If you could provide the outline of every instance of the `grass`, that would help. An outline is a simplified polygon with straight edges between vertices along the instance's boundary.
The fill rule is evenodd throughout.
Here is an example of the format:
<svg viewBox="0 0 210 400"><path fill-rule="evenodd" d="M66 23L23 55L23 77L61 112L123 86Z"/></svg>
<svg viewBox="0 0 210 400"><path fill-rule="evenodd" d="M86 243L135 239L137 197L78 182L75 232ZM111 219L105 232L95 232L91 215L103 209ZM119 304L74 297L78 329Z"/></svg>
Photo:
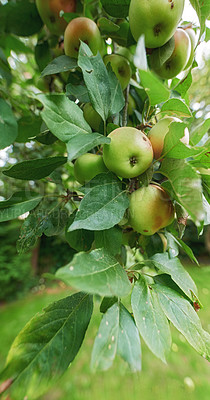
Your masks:
<svg viewBox="0 0 210 400"><path fill-rule="evenodd" d="M72 365L59 381L52 388L48 393L41 397L41 400L99 400L125 400L129 399L134 400L163 400L174 399L185 400L189 398L193 400L209 400L210 390L210 364L196 353L179 333L172 327L173 342L172 351L168 359L169 364L165 365L155 357L142 342L143 359L142 372L137 374L131 374L122 360L117 357L112 368L106 372L92 374L90 370L90 364L91 350L100 320L100 315L95 311L82 347ZM0 367L3 367L8 350L15 336L30 318L48 304L53 301L68 295L70 291L63 291L58 293L50 294L43 293L38 295L32 295L23 300L12 303L0 310L1 331L0 350ZM201 301L204 307L199 313L204 329L209 330L210 312L207 308L207 302L210 291L210 267L197 268L193 267L188 269L198 287Z"/></svg>

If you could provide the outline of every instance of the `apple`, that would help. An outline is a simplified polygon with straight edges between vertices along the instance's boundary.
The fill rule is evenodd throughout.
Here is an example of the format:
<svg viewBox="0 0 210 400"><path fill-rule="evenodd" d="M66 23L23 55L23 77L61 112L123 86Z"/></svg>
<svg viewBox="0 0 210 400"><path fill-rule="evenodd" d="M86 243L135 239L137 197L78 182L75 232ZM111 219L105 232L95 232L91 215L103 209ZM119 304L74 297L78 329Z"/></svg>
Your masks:
<svg viewBox="0 0 210 400"><path fill-rule="evenodd" d="M172 122L182 122L181 120L175 117L165 117L157 122L152 128L149 133L148 136L153 148L154 156L156 160L160 158L163 150L164 144L164 140L166 135L169 131L169 127ZM180 140L183 143L187 145L189 144L189 132L188 128L185 128L184 135Z"/></svg>
<svg viewBox="0 0 210 400"><path fill-rule="evenodd" d="M78 157L74 164L74 175L76 179L80 184L84 184L92 179L97 175L104 172L107 172L107 168L105 167L102 156L100 155L90 153L86 153L79 157Z"/></svg>
<svg viewBox="0 0 210 400"><path fill-rule="evenodd" d="M105 65L111 64L112 69L120 83L123 91L126 87L127 87L130 81L132 75L132 71L130 65L130 64L126 57L116 54L112 54L108 55L105 55L104 60Z"/></svg>
<svg viewBox="0 0 210 400"><path fill-rule="evenodd" d="M129 223L134 230L144 235L148 236L152 235L161 229L171 224L174 218L174 208L169 196L163 188L155 184L149 184L148 186L140 188L133 192L130 197L129 214Z"/></svg>
<svg viewBox="0 0 210 400"><path fill-rule="evenodd" d="M62 9L65 13L74 13L76 10L76 0L36 0L36 5L41 18L51 33L52 33L59 36L63 34L67 25L67 23L64 18L60 17L59 13Z"/></svg>
<svg viewBox="0 0 210 400"><path fill-rule="evenodd" d="M141 35L145 35L145 43L146 47L151 48L155 48L163 46L173 35L175 32L182 15L184 7L184 0L131 0L129 11L129 15L130 27L133 37L137 42Z"/></svg>
<svg viewBox="0 0 210 400"><path fill-rule="evenodd" d="M153 160L153 151L152 146L150 141L144 133L137 129L132 127L120 127L111 132L108 136L111 140L111 144L105 144L103 147L103 159L106 166L109 170L113 172L117 175L124 178L131 178L136 177L146 171L151 164Z"/></svg>
<svg viewBox="0 0 210 400"><path fill-rule="evenodd" d="M171 79L178 75L184 69L188 62L191 52L191 42L188 34L182 29L178 28L174 34L175 46L174 50L172 54L160 67L157 61L156 57L150 57L151 65L152 70L160 77L164 79Z"/></svg>
<svg viewBox="0 0 210 400"><path fill-rule="evenodd" d="M191 52L187 63L184 69L184 70L188 69L191 65L193 61L195 53L195 50L194 52L197 43L195 31L191 28L187 28L186 30L185 28L185 31L189 36L191 43Z"/></svg>
<svg viewBox="0 0 210 400"><path fill-rule="evenodd" d="M80 45L80 40L86 43L90 48L95 56L99 50L100 51L102 47L102 40L99 29L94 21L89 18L85 17L78 17L70 21L66 28L64 35L64 50L66 55L74 58L78 58L78 54Z"/></svg>
<svg viewBox="0 0 210 400"><path fill-rule="evenodd" d="M92 103L86 103L83 109L83 114L85 119L92 129L97 132L100 132L100 125L102 124L103 127L103 121L101 117L94 109L91 104Z"/></svg>
<svg viewBox="0 0 210 400"><path fill-rule="evenodd" d="M128 99L128 107L127 111L129 117L130 116L133 114L134 109L136 109L136 103L133 97L129 94Z"/></svg>

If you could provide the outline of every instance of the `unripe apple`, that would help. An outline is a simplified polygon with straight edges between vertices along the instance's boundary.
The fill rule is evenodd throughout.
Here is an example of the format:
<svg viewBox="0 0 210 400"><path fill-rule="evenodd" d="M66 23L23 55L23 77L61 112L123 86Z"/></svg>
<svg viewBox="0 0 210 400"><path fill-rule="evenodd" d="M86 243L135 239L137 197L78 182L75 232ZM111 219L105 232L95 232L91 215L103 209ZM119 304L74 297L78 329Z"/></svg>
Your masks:
<svg viewBox="0 0 210 400"><path fill-rule="evenodd" d="M83 109L83 113L84 117L87 122L91 127L94 130L98 132L100 131L100 125L103 124L103 121L101 117L94 109L91 104L92 103L86 103Z"/></svg>
<svg viewBox="0 0 210 400"><path fill-rule="evenodd" d="M80 184L84 184L92 179L97 175L104 172L107 172L107 168L104 164L102 156L100 155L90 153L86 153L79 157L77 159L74 164L74 175L76 179Z"/></svg>
<svg viewBox="0 0 210 400"><path fill-rule="evenodd" d="M41 18L51 33L55 34L56 35L62 35L64 32L67 25L67 23L64 18L59 15L60 11L62 10L66 13L72 13L76 11L76 0L36 0L36 5Z"/></svg>
<svg viewBox="0 0 210 400"><path fill-rule="evenodd" d="M155 72L158 76L164 79L171 79L178 75L185 67L189 59L191 51L191 42L188 34L182 29L178 28L174 34L175 46L174 50L172 54L160 67L158 62L157 64L157 59L151 55L150 59L151 61L151 67Z"/></svg>
<svg viewBox="0 0 210 400"><path fill-rule="evenodd" d="M128 100L128 107L127 112L130 117L133 113L134 109L136 109L136 104L134 99L129 93Z"/></svg>
<svg viewBox="0 0 210 400"><path fill-rule="evenodd" d="M153 126L148 135L148 137L150 140L153 148L154 156L156 160L160 158L163 150L164 144L164 140L166 135L169 131L169 127L172 122L183 122L179 119L174 117L166 117L160 120ZM188 128L185 128L184 135L180 140L183 143L187 145L189 144L189 132Z"/></svg>
<svg viewBox="0 0 210 400"><path fill-rule="evenodd" d="M104 58L104 62L106 66L109 62L111 65L112 69L120 83L123 91L126 87L127 87L130 81L132 75L132 71L130 65L130 64L126 57L116 54L109 54L111 55L106 55Z"/></svg>
<svg viewBox="0 0 210 400"><path fill-rule="evenodd" d="M68 24L64 34L64 50L66 55L77 59L80 45L80 40L86 43L90 48L95 56L99 50L100 52L102 45L102 41L99 29L94 21L88 18L84 17L79 17L70 21L70 23Z"/></svg>
<svg viewBox="0 0 210 400"><path fill-rule="evenodd" d="M149 186L143 187L133 192L130 197L129 214L129 222L132 228L136 231L142 234L147 236L152 235L161 229L171 224L174 218L174 208L169 196L163 188L155 184L150 184Z"/></svg>
<svg viewBox="0 0 210 400"><path fill-rule="evenodd" d="M145 35L145 43L146 47L151 48L155 48L163 46L173 35L181 18L183 12L184 6L184 0L131 0L129 12L130 29L135 40L137 41L141 35Z"/></svg>
<svg viewBox="0 0 210 400"><path fill-rule="evenodd" d="M195 31L191 28L187 28L186 30L185 28L185 31L189 36L191 43L191 51L190 56L186 65L184 69L184 70L188 69L191 65L193 61L195 53L194 49L195 49L196 44L197 44Z"/></svg>
<svg viewBox="0 0 210 400"><path fill-rule="evenodd" d="M124 178L131 178L136 177L146 171L151 164L153 160L153 151L152 146L150 141L144 133L137 129L132 127L120 127L111 132L108 136L111 140L111 144L105 144L103 148L103 157L106 167L117 175Z"/></svg>

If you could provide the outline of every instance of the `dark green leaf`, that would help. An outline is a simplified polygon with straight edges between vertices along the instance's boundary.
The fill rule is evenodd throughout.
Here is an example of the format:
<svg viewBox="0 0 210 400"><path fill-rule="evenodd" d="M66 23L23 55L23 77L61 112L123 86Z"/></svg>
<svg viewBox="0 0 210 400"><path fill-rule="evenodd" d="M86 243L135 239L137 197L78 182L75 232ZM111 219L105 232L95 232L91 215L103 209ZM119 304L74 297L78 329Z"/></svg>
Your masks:
<svg viewBox="0 0 210 400"><path fill-rule="evenodd" d="M101 248L103 247L107 249L110 253L110 254L115 255L119 254L121 250L122 240L122 230L118 227L117 226L112 228L101 231L95 231L95 244L96 248Z"/></svg>
<svg viewBox="0 0 210 400"><path fill-rule="evenodd" d="M40 71L42 71L51 60L52 58L51 52L49 44L47 40L44 41L36 44L38 45L35 46L35 59Z"/></svg>
<svg viewBox="0 0 210 400"><path fill-rule="evenodd" d="M77 67L77 63L76 59L70 57L65 55L63 55L56 58L49 64L45 67L41 74L43 77L48 75L55 74L62 72L64 72L75 69Z"/></svg>
<svg viewBox="0 0 210 400"><path fill-rule="evenodd" d="M110 65L108 65L108 73L110 88L111 92L111 96L110 115L111 115L115 114L121 111L125 104L125 98L124 98L120 82L119 81L113 71Z"/></svg>
<svg viewBox="0 0 210 400"><path fill-rule="evenodd" d="M196 312L190 303L178 293L172 289L166 286L156 284L154 288L157 291L160 303L163 310L167 317L173 324L184 336L189 343L194 347L196 351L206 359L210 360L210 338L209 334L202 329L201 323L199 318Z"/></svg>
<svg viewBox="0 0 210 400"><path fill-rule="evenodd" d="M0 202L0 222L7 221L14 219L19 216L35 208L40 202L43 196L33 192L31 192L19 191L12 195L10 199Z"/></svg>
<svg viewBox="0 0 210 400"><path fill-rule="evenodd" d="M92 134L82 133L80 133L74 136L69 140L67 144L68 158L70 161L77 158L83 154L91 150L95 147L99 145L107 143L108 144L110 143L111 139L100 134L95 132L90 133Z"/></svg>
<svg viewBox="0 0 210 400"><path fill-rule="evenodd" d="M105 313L108 309L109 308L118 301L118 298L116 297L104 297L101 303L100 307L100 311L101 313Z"/></svg>
<svg viewBox="0 0 210 400"><path fill-rule="evenodd" d="M107 34L111 33L116 32L120 29L119 25L116 24L112 21L107 18L103 17L102 17L98 19L97 23L99 27L101 33L103 34Z"/></svg>
<svg viewBox="0 0 210 400"><path fill-rule="evenodd" d="M194 261L197 265L199 264L196 258L193 253L192 249L182 240L180 238L176 237L171 233L167 231L166 230L165 235L167 239L168 240L171 236L173 239L182 249L189 257L192 261Z"/></svg>
<svg viewBox="0 0 210 400"><path fill-rule="evenodd" d="M99 53L95 57L89 48L86 44L82 42L79 50L78 65L82 70L85 83L87 87L90 100L94 108L102 118L105 122L108 117L110 113L110 105L111 93L109 79L107 70L103 61Z"/></svg>
<svg viewBox="0 0 210 400"><path fill-rule="evenodd" d="M88 91L85 85L73 85L72 83L68 83L66 87L66 95L69 96L74 96L76 101L76 99L78 99L80 103L86 103L90 102L90 97L89 99Z"/></svg>
<svg viewBox="0 0 210 400"><path fill-rule="evenodd" d="M166 362L166 357L170 350L171 344L171 336L168 322L161 308L157 295L152 288L148 286L145 279L142 276L135 284L134 288L132 292L131 300L132 308L137 326L140 333L147 345L154 354L164 362Z"/></svg>
<svg viewBox="0 0 210 400"><path fill-rule="evenodd" d="M173 36L166 44L156 49L153 49L152 54L151 52L150 58L152 62L152 65L155 65L155 68L158 69L170 58L174 50L175 46L175 41Z"/></svg>
<svg viewBox="0 0 210 400"><path fill-rule="evenodd" d="M2 99L0 99L0 149L4 149L5 148L14 142L18 134L18 127L17 122L9 105Z"/></svg>
<svg viewBox="0 0 210 400"><path fill-rule="evenodd" d="M21 117L18 121L18 135L15 141L19 143L24 143L37 136L40 132L42 121L40 117L33 115L35 114L30 114L29 116L25 116Z"/></svg>
<svg viewBox="0 0 210 400"><path fill-rule="evenodd" d="M10 170L3 171L4 175L17 179L26 180L38 180L50 175L54 170L67 162L67 158L65 157L60 156L58 157L53 157L42 159L37 159L26 161L16 164L9 169Z"/></svg>
<svg viewBox="0 0 210 400"><path fill-rule="evenodd" d="M26 398L35 399L43 394L49 387L54 382L63 374L78 353L84 338L92 313L93 306L92 301L92 297L83 293L77 293L73 295L53 303L46 308L42 314L37 314L23 329L16 338L9 352L6 366L0 377L2 379L12 379L12 397L16 400Z"/></svg>
<svg viewBox="0 0 210 400"><path fill-rule="evenodd" d="M63 280L66 284L71 285L80 290L83 290L88 293L97 294L110 297L114 296L121 297L128 295L131 287L125 271L122 266L118 263L116 259L103 249L97 249L87 253L82 252L75 255L71 263L59 269L56 273L56 278Z"/></svg>
<svg viewBox="0 0 210 400"><path fill-rule="evenodd" d="M202 0L190 0L190 2L192 6L195 10L198 16L200 24L200 37L201 37L205 30L205 22L208 17L209 17L210 11L210 5L209 0L204 1Z"/></svg>
<svg viewBox="0 0 210 400"><path fill-rule="evenodd" d="M126 17L128 16L130 3L131 0L101 0L102 5L106 12L110 15L117 18L117 17L122 18Z"/></svg>
<svg viewBox="0 0 210 400"><path fill-rule="evenodd" d="M70 231L79 229L98 230L102 230L111 228L115 225L122 219L125 212L129 205L129 200L126 192L122 190L122 184L112 173L108 172L108 173L99 174L98 176L88 183L87 193L81 202L74 221L70 228Z"/></svg>
<svg viewBox="0 0 210 400"><path fill-rule="evenodd" d="M104 315L101 322L97 336L95 340L92 354L91 363L93 370L107 370L112 364L116 355L119 354L129 365L133 373L141 370L141 348L139 334L133 319L127 309L121 304L116 303L111 307L110 307Z"/></svg>
<svg viewBox="0 0 210 400"><path fill-rule="evenodd" d="M74 221L76 210L69 218L66 228L65 237L68 243L71 247L79 252L80 251L89 251L92 245L92 243L94 239L94 234L92 231L83 229L72 231L74 232L68 232L68 229L73 222Z"/></svg>
<svg viewBox="0 0 210 400"><path fill-rule="evenodd" d="M92 131L90 127L84 118L83 113L79 106L62 94L58 94L48 95L41 94L36 97L44 104L44 109L41 113L43 119L46 124L51 132L63 142L68 142L70 139L79 134L92 133Z"/></svg>

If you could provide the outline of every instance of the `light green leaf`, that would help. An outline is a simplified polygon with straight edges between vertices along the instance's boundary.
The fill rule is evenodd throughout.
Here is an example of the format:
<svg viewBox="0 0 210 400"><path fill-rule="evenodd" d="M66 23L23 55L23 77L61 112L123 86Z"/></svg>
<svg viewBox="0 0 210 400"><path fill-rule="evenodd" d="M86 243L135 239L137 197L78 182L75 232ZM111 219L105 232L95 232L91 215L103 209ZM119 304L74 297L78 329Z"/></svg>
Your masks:
<svg viewBox="0 0 210 400"><path fill-rule="evenodd" d="M119 222L123 217L125 212L129 205L129 200L126 192L122 190L122 184L112 173L108 172L108 173L99 174L96 179L94 179L88 183L88 193L84 197L81 202L74 221L72 225L70 226L69 231L80 229L97 230L102 230L111 228ZM90 187L96 182L100 182L96 186Z"/></svg>
<svg viewBox="0 0 210 400"><path fill-rule="evenodd" d="M208 17L209 17L210 11L210 1L208 0L202 1L204 0L190 0L190 2L192 6L195 10L198 16L200 24L200 37L201 37L205 30L205 22Z"/></svg>
<svg viewBox="0 0 210 400"><path fill-rule="evenodd" d="M3 170L4 175L17 179L26 180L38 180L50 175L54 170L67 162L67 158L65 157L59 156L61 157L53 157L42 159L37 159L26 161L21 162L16 164L9 169L4 171Z"/></svg>
<svg viewBox="0 0 210 400"><path fill-rule="evenodd" d="M172 289L166 286L156 284L153 289L157 291L160 303L163 310L167 317L179 331L183 334L186 339L195 349L198 353L208 360L210 360L210 337L208 333L202 329L200 320L196 312L189 302L178 293Z"/></svg>
<svg viewBox="0 0 210 400"><path fill-rule="evenodd" d="M111 96L110 115L113 115L121 111L125 104L125 99L122 90L121 85L115 74L112 70L111 66L108 63L108 75L111 93Z"/></svg>
<svg viewBox="0 0 210 400"><path fill-rule="evenodd" d="M119 354L129 365L133 373L141 370L141 348L139 334L133 319L127 309L121 304L116 303L111 307L109 308L103 316L96 339L95 340L91 360L91 365L93 370L107 370L112 364L116 355Z"/></svg>
<svg viewBox="0 0 210 400"><path fill-rule="evenodd" d="M190 144L192 145L194 145L198 144L203 137L208 131L210 128L210 118L207 119L193 129L190 133Z"/></svg>
<svg viewBox="0 0 210 400"><path fill-rule="evenodd" d="M91 150L95 147L99 145L107 143L108 144L110 143L111 139L100 134L95 132L90 133L92 134L80 133L74 136L67 142L67 146L68 158L70 161L77 158L83 154Z"/></svg>
<svg viewBox="0 0 210 400"><path fill-rule="evenodd" d="M46 308L42 314L37 314L23 329L16 338L9 352L6 366L0 377L1 380L12 379L12 395L13 399L17 400L25 398L35 399L43 394L48 389L50 385L62 375L69 365L74 359L80 348L92 314L93 305L91 296L83 293L78 293L53 303Z"/></svg>
<svg viewBox="0 0 210 400"><path fill-rule="evenodd" d="M116 259L103 249L97 249L87 253L83 252L76 254L71 262L65 266L59 269L56 273L56 278L60 279L69 285L71 285L80 290L83 290L88 293L97 294L110 297L114 296L121 297L128 295L131 287L125 271L122 266L118 263Z"/></svg>
<svg viewBox="0 0 210 400"><path fill-rule="evenodd" d="M166 231L165 234L165 235L167 239L172 238L182 249L189 257L192 261L194 261L197 265L199 264L191 248L182 240L178 237L174 236L171 232Z"/></svg>
<svg viewBox="0 0 210 400"><path fill-rule="evenodd" d="M12 144L15 140L18 134L18 125L10 106L2 99L0 99L0 149L3 149Z"/></svg>
<svg viewBox="0 0 210 400"><path fill-rule="evenodd" d="M39 204L42 199L42 195L32 192L19 191L12 195L10 199L0 202L0 222L7 221L14 219L23 214L33 209Z"/></svg>
<svg viewBox="0 0 210 400"><path fill-rule="evenodd" d="M192 114L188 106L187 106L183 100L175 98L172 98L165 102L161 108L161 113L163 113L169 115L180 117L188 118L192 117Z"/></svg>
<svg viewBox="0 0 210 400"><path fill-rule="evenodd" d="M79 106L62 94L52 94L50 95L40 94L36 96L44 106L44 109L41 113L42 118L51 132L63 142L68 142L70 139L79 134L92 133L92 131L90 127L84 118L83 113Z"/></svg>
<svg viewBox="0 0 210 400"><path fill-rule="evenodd" d="M82 70L85 83L87 87L90 100L94 108L102 118L105 122L108 117L110 113L110 107L111 93L108 74L107 70L103 61L99 53L94 57L90 49L86 44L82 42L79 50L78 65Z"/></svg>
<svg viewBox="0 0 210 400"><path fill-rule="evenodd" d="M51 61L44 69L41 74L42 77L49 75L68 71L76 68L77 67L77 63L76 59L68 57L69 56L63 55L61 56L60 56Z"/></svg>
<svg viewBox="0 0 210 400"><path fill-rule="evenodd" d="M140 80L140 82L148 96L150 101L150 106L154 106L163 102L169 99L170 93L170 91L164 85L159 78L156 77L151 71L139 70Z"/></svg>
<svg viewBox="0 0 210 400"><path fill-rule="evenodd" d="M171 344L171 336L168 322L160 306L159 301L157 295L153 289L147 285L146 280L142 276L135 284L132 292L131 301L132 308L137 326L140 333L147 345L154 354L164 362L166 362L166 357L170 350Z"/></svg>

